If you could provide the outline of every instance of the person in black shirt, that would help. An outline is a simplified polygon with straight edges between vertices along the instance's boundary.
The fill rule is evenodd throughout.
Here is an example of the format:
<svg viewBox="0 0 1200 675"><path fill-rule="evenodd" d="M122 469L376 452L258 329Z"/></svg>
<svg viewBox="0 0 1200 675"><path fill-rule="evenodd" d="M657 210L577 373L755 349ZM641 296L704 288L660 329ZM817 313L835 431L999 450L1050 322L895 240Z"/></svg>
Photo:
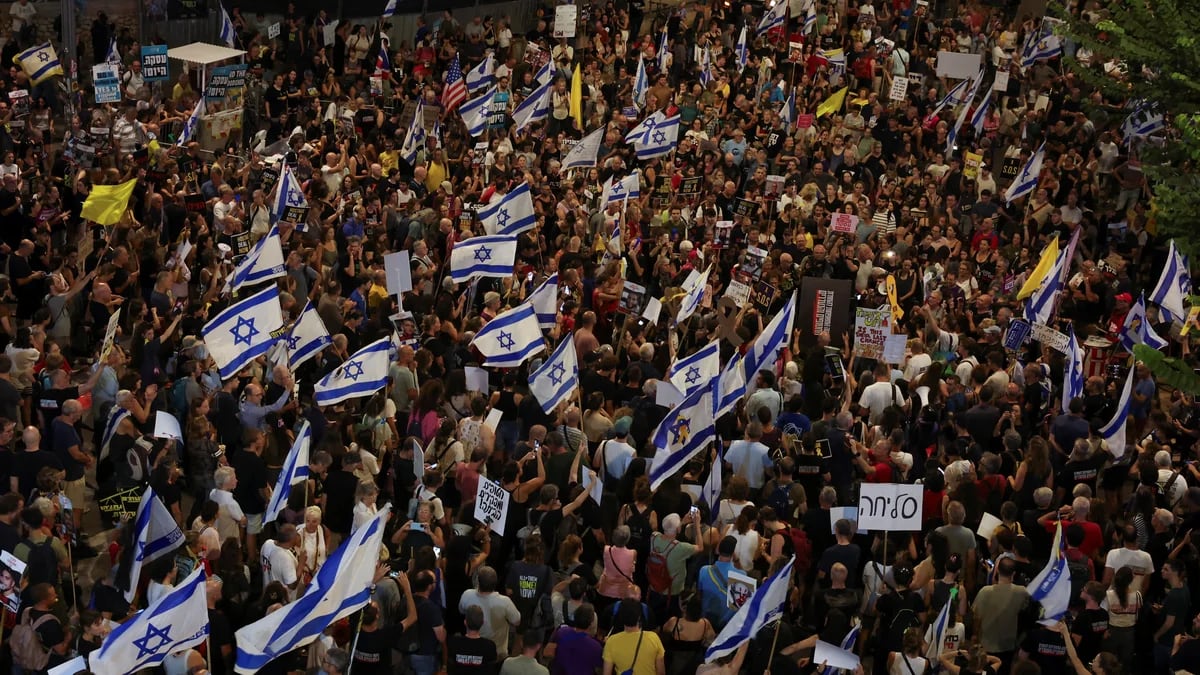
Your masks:
<svg viewBox="0 0 1200 675"><path fill-rule="evenodd" d="M350 534L352 524L355 493L359 480L353 473L361 464L361 456L357 453L347 453L341 457L341 470L331 471L325 479L324 488L326 498L324 522L331 532L339 536L339 541Z"/></svg>
<svg viewBox="0 0 1200 675"><path fill-rule="evenodd" d="M257 429L247 429L244 433L244 445L241 451L232 456L231 463L235 469L238 480L233 492L234 498L247 517L247 546L250 559L257 559L256 537L262 528L262 519L270 489L267 479L267 470L261 454L267 438Z"/></svg>
<svg viewBox="0 0 1200 675"><path fill-rule="evenodd" d="M498 671L499 665L495 642L480 635L480 631L484 623L483 609L477 605L470 605L465 612L465 633L452 636L448 639L448 649L451 659L446 665L448 675L495 675Z"/></svg>

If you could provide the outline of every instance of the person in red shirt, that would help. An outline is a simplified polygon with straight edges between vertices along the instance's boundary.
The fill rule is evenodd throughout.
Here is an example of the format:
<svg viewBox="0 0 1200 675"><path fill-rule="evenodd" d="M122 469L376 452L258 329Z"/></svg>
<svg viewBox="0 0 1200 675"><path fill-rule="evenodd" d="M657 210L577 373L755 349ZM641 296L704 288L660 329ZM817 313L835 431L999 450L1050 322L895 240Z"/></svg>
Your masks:
<svg viewBox="0 0 1200 675"><path fill-rule="evenodd" d="M1065 529L1071 525L1078 525L1083 531L1083 539L1077 548L1084 554L1090 558L1096 558L1104 543L1103 532L1097 523L1088 520L1088 515L1090 508L1090 500L1085 497L1076 497L1070 506L1064 506L1057 510L1044 514L1037 521L1050 532L1054 532L1061 520Z"/></svg>

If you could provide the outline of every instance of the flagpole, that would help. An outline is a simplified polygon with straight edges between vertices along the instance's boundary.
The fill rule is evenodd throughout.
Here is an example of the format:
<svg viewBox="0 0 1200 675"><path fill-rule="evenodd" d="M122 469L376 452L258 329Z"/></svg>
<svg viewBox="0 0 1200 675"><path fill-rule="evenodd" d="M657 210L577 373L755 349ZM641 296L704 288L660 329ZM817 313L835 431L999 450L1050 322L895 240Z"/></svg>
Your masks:
<svg viewBox="0 0 1200 675"><path fill-rule="evenodd" d="M776 648L782 624L782 616L776 623L776 627L774 636L765 671L770 672L772 661L773 663L773 658L776 652Z"/></svg>
<svg viewBox="0 0 1200 675"><path fill-rule="evenodd" d="M357 626L356 628L351 650L349 654L348 662L345 675L351 675L355 655L362 627L364 612L360 609Z"/></svg>

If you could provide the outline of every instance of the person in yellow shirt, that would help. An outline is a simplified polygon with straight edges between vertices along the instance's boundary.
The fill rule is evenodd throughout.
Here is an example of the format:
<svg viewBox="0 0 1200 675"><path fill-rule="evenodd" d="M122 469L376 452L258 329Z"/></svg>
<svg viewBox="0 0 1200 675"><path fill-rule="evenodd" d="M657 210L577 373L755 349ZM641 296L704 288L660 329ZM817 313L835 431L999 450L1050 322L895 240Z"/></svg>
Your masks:
<svg viewBox="0 0 1200 675"><path fill-rule="evenodd" d="M642 605L634 600L623 600L618 610L617 621L625 627L622 632L611 635L605 643L603 651L603 675L619 675L631 670L633 675L665 675L666 671L664 646L657 634L642 629Z"/></svg>
<svg viewBox="0 0 1200 675"><path fill-rule="evenodd" d="M189 74L185 72L180 74L177 83L174 85L172 93L172 100L178 102L187 97L194 96L195 93L191 84Z"/></svg>
<svg viewBox="0 0 1200 675"><path fill-rule="evenodd" d="M443 152L440 148L436 148L432 152L430 159L427 165L427 173L425 179L425 183L427 190L431 193L436 192L442 182L446 180L447 176L447 170Z"/></svg>
<svg viewBox="0 0 1200 675"><path fill-rule="evenodd" d="M399 166L399 152L393 139L384 139L384 149L379 156L379 162L383 170L384 175L390 175L391 170L398 170Z"/></svg>
<svg viewBox="0 0 1200 675"><path fill-rule="evenodd" d="M372 281L372 285L369 290L367 300L368 305L371 316L379 316L380 308L385 306L389 300L389 296L386 283L386 272L383 270L376 270L373 274Z"/></svg>

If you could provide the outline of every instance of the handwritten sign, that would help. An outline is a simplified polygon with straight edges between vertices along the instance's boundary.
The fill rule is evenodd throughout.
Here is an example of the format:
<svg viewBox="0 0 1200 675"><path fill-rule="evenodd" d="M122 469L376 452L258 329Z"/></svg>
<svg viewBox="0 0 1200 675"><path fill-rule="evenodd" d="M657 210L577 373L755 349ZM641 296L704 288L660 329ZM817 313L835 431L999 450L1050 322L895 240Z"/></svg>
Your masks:
<svg viewBox="0 0 1200 675"><path fill-rule="evenodd" d="M101 512L108 513L115 520L134 517L141 501L143 489L136 486L99 499L99 508Z"/></svg>
<svg viewBox="0 0 1200 675"><path fill-rule="evenodd" d="M831 221L831 229L835 232L851 234L855 233L859 219L855 214L839 213L832 214Z"/></svg>
<svg viewBox="0 0 1200 675"><path fill-rule="evenodd" d="M475 518L486 525L497 534L503 536L509 507L510 494L498 482L486 479L481 479L477 488L475 510Z"/></svg>
<svg viewBox="0 0 1200 675"><path fill-rule="evenodd" d="M862 483L860 487L860 493L858 507L858 520L860 527L889 531L919 531L921 527L923 498L923 485L891 484L878 484Z"/></svg>
<svg viewBox="0 0 1200 675"><path fill-rule="evenodd" d="M889 92L889 99L895 101L904 101L907 97L907 92L909 85L909 81L907 78L897 77L892 79L892 85Z"/></svg>
<svg viewBox="0 0 1200 675"><path fill-rule="evenodd" d="M101 356L99 361L104 362L114 343L115 337L119 324L121 309L118 308L109 319L106 327Z"/></svg>
<svg viewBox="0 0 1200 675"><path fill-rule="evenodd" d="M883 348L883 361L890 364L900 364L904 362L905 355L907 344L907 336L902 334L894 334L886 336Z"/></svg>
<svg viewBox="0 0 1200 675"><path fill-rule="evenodd" d="M1007 91L1009 80L1009 72L1005 71L1001 71L997 70L995 76L992 88L993 91Z"/></svg>
<svg viewBox="0 0 1200 675"><path fill-rule="evenodd" d="M891 334L891 313L889 309L876 310L858 307L856 311L854 346L854 353L860 357L877 360L882 358L883 351L887 336Z"/></svg>
<svg viewBox="0 0 1200 675"><path fill-rule="evenodd" d="M1062 353L1066 354L1068 349L1069 342L1069 338L1063 333L1043 324L1034 323L1032 327L1032 335L1033 339Z"/></svg>
<svg viewBox="0 0 1200 675"><path fill-rule="evenodd" d="M740 306L745 306L749 301L751 291L750 286L740 281L732 280L728 284L724 296L733 299Z"/></svg>

